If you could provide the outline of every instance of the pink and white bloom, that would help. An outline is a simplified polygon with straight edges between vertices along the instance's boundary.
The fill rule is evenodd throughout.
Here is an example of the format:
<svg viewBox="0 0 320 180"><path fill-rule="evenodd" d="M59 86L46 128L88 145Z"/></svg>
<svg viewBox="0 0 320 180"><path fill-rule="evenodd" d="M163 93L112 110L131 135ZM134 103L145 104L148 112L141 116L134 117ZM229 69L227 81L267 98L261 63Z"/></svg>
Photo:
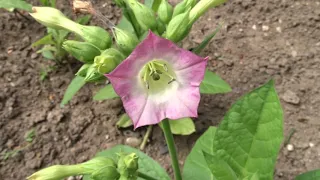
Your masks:
<svg viewBox="0 0 320 180"><path fill-rule="evenodd" d="M180 48L170 41L157 36L150 31L146 39L141 42L127 58L110 73L105 75L112 84L116 93L121 97L125 109L127 113L132 120L135 128L146 125L156 124L166 118L173 119L177 119L185 117L197 117L197 110L200 99L200 95L199 86L204 77L205 70L207 59L196 55L189 51Z"/></svg>

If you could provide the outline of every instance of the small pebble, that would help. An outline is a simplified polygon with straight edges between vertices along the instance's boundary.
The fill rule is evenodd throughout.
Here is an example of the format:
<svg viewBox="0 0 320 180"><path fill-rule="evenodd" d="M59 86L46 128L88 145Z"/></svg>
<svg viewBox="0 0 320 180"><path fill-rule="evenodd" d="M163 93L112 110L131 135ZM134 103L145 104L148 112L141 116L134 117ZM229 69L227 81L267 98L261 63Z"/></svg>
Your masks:
<svg viewBox="0 0 320 180"><path fill-rule="evenodd" d="M295 92L291 91L292 90L287 90L282 97L283 100L288 103L294 104L298 104L300 103L300 99Z"/></svg>
<svg viewBox="0 0 320 180"><path fill-rule="evenodd" d="M281 27L276 27L277 32L282 33L282 31Z"/></svg>
<svg viewBox="0 0 320 180"><path fill-rule="evenodd" d="M134 147L138 147L141 143L141 139L134 137L130 137L126 138L126 139L125 143L130 146Z"/></svg>
<svg viewBox="0 0 320 180"><path fill-rule="evenodd" d="M68 180L76 180L76 178L72 176L71 176L66 179Z"/></svg>
<svg viewBox="0 0 320 180"><path fill-rule="evenodd" d="M243 32L243 29L241 28L240 27L239 32Z"/></svg>
<svg viewBox="0 0 320 180"><path fill-rule="evenodd" d="M269 30L269 26L263 25L262 26L262 30L264 31L268 31Z"/></svg>
<svg viewBox="0 0 320 180"><path fill-rule="evenodd" d="M292 53L291 51L292 57L296 57L297 55L297 51L293 50Z"/></svg>
<svg viewBox="0 0 320 180"><path fill-rule="evenodd" d="M292 144L288 144L287 147L288 152L289 151L293 151L294 150L294 146Z"/></svg>
<svg viewBox="0 0 320 180"><path fill-rule="evenodd" d="M107 134L105 137L105 138L107 141L110 137L111 136Z"/></svg>
<svg viewBox="0 0 320 180"><path fill-rule="evenodd" d="M310 149L311 148L315 146L314 143L310 142L309 145Z"/></svg>
<svg viewBox="0 0 320 180"><path fill-rule="evenodd" d="M256 24L255 26L254 24L252 27L253 30L256 30L257 28Z"/></svg>
<svg viewBox="0 0 320 180"><path fill-rule="evenodd" d="M36 59L38 57L38 53L32 53L31 56L32 59Z"/></svg>

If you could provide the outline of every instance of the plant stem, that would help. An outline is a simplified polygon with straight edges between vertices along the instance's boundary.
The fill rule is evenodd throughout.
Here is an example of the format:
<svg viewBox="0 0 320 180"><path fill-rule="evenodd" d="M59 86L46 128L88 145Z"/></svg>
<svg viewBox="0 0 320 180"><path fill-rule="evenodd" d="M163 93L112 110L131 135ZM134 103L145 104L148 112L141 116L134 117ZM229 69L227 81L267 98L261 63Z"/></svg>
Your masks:
<svg viewBox="0 0 320 180"><path fill-rule="evenodd" d="M138 171L138 177L148 180L157 180L157 179L148 175Z"/></svg>
<svg viewBox="0 0 320 180"><path fill-rule="evenodd" d="M148 126L146 134L145 134L142 142L140 146L140 150L144 150L144 149L149 138L151 133L152 129L153 126L151 125L149 126Z"/></svg>
<svg viewBox="0 0 320 180"><path fill-rule="evenodd" d="M168 148L172 163L173 171L174 169L175 179L178 180L182 180L181 174L179 166L179 164L176 151L175 145L173 137L170 126L168 119L162 120L163 130L167 144Z"/></svg>

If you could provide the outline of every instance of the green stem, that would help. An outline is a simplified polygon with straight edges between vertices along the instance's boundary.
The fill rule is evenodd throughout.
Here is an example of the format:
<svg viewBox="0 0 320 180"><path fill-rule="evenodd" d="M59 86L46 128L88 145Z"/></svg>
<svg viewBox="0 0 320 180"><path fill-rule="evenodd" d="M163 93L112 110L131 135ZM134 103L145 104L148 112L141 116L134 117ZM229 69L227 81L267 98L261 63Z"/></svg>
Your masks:
<svg viewBox="0 0 320 180"><path fill-rule="evenodd" d="M177 159L177 154L173 137L170 126L168 119L166 119L162 121L163 130L167 144L169 151L170 156L172 161L172 166L174 171L175 177L176 180L182 180L181 174L179 166L178 157Z"/></svg>
<svg viewBox="0 0 320 180"><path fill-rule="evenodd" d="M157 180L157 179L152 177L148 175L138 171L138 177L148 180Z"/></svg>
<svg viewBox="0 0 320 180"><path fill-rule="evenodd" d="M152 129L153 126L151 124L149 127L148 125L147 131L143 139L143 141L140 146L140 150L144 150L144 149L149 138L151 133Z"/></svg>

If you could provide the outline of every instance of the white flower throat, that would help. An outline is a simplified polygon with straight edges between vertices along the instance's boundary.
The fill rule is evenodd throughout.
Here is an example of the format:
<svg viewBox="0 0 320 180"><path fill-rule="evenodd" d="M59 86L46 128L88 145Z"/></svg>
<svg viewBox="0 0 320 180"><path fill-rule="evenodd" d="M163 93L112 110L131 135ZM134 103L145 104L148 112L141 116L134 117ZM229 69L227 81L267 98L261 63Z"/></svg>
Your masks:
<svg viewBox="0 0 320 180"><path fill-rule="evenodd" d="M155 92L155 93L164 89L173 82L176 81L176 76L172 68L166 61L162 60L153 60L145 64L140 72L140 77L146 88L151 92Z"/></svg>

